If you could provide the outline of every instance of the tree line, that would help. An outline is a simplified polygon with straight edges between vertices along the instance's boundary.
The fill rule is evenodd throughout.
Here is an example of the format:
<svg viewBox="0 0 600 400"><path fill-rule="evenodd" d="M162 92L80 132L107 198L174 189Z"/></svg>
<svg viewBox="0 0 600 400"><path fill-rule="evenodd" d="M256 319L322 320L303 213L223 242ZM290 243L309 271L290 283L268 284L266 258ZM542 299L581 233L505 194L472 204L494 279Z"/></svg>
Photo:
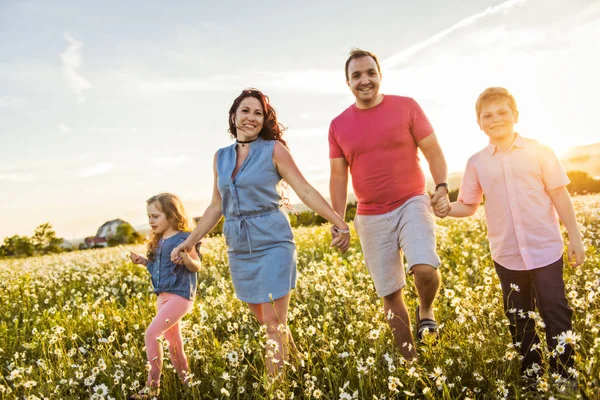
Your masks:
<svg viewBox="0 0 600 400"><path fill-rule="evenodd" d="M27 257L46 254L57 253L70 250L62 247L63 239L57 237L50 223L44 223L36 228L32 237L16 235L6 238L0 249L0 258ZM567 174L571 182L567 187L570 194L575 195L600 193L600 179L595 179L585 172L581 171L569 171ZM146 239L129 224L123 224L117 228L116 234L106 239L109 246L115 246L125 244L141 243ZM327 223L325 219L312 211L289 213L290 222L292 227L312 226ZM345 219L348 223L353 220L356 214L357 202L347 204ZM208 236L222 235L224 219L222 217L216 227L210 232ZM456 201L458 196L458 189L449 192L450 201ZM201 217L197 217L193 219L197 224Z"/></svg>

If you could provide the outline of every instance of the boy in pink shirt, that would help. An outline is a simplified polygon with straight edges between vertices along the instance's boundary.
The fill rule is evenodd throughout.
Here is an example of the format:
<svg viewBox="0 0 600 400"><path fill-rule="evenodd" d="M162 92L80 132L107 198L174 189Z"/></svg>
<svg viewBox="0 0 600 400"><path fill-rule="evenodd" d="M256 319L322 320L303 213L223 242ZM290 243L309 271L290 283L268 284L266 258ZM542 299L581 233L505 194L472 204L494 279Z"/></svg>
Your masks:
<svg viewBox="0 0 600 400"><path fill-rule="evenodd" d="M571 311L566 298L563 276L563 256L564 246L557 216L564 224L569 236L568 255L572 266L577 267L585 261L585 251L573 208L566 186L569 180L551 149L533 140L522 137L513 130L519 116L514 98L505 88L493 87L482 92L476 103L477 121L481 129L489 136L490 142L488 146L471 157L468 161L457 201L450 204L449 217L466 217L474 214L485 195L485 212L492 258L502 286L505 312L510 322L510 330L513 342L522 356L521 371L527 383L534 384L543 371L541 353L535 349L540 341L535 328L535 322L528 314L537 307L546 327L546 342L553 355L550 361L550 369L569 379L573 370L573 347L564 341L572 334ZM436 208L442 212L448 206L438 202Z"/></svg>

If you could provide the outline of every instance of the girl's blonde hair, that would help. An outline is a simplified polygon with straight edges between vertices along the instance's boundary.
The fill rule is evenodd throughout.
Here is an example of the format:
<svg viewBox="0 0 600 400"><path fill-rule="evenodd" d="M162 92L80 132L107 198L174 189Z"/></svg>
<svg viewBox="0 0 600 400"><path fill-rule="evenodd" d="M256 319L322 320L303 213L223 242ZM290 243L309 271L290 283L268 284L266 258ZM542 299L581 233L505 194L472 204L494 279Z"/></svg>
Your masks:
<svg viewBox="0 0 600 400"><path fill-rule="evenodd" d="M159 210L164 213L167 219L173 228L178 231L188 232L192 230L192 226L190 220L180 199L176 195L169 193L160 193L149 198L146 202L149 205L154 203ZM152 233L148 245L148 259L153 260L159 241L162 237L162 233L158 234Z"/></svg>

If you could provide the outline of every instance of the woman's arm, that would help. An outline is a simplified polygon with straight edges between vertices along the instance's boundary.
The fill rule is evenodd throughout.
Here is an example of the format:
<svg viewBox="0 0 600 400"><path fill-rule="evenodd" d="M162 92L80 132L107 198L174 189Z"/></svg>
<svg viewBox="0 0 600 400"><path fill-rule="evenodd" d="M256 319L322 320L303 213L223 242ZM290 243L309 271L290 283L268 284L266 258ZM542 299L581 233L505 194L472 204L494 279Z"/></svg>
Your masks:
<svg viewBox="0 0 600 400"><path fill-rule="evenodd" d="M197 243L216 226L222 216L221 196L218 190L217 156L217 155L215 154L213 165L213 171L214 179L212 199L201 218L198 224L185 241L176 247L171 254L171 260L177 263L181 263L181 258L178 254L182 251L189 253L193 250L196 243Z"/></svg>
<svg viewBox="0 0 600 400"><path fill-rule="evenodd" d="M279 173L283 178L292 188L303 203L316 212L340 229L345 230L350 229L345 222L331 207L318 191L308 183L298 168L289 150L279 142L275 142L273 157L273 161ZM332 246L336 246L345 251L349 247L350 241L349 233L345 233L337 236L332 242Z"/></svg>

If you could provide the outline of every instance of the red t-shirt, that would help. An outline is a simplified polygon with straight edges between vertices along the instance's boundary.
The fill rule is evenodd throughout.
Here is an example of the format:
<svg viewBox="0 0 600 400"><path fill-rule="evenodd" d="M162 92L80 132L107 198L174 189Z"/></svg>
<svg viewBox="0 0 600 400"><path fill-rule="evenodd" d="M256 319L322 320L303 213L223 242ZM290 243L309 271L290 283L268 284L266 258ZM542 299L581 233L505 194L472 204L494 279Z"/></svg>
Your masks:
<svg viewBox="0 0 600 400"><path fill-rule="evenodd" d="M419 163L417 142L433 134L433 128L418 103L412 98L399 96L385 95L381 103L370 109L359 109L353 104L331 122L329 132L329 147L330 158L344 158L349 165L354 191L358 201L357 213L363 215L375 215L389 212L397 208L412 197L426 193L425 184L425 177Z"/></svg>

